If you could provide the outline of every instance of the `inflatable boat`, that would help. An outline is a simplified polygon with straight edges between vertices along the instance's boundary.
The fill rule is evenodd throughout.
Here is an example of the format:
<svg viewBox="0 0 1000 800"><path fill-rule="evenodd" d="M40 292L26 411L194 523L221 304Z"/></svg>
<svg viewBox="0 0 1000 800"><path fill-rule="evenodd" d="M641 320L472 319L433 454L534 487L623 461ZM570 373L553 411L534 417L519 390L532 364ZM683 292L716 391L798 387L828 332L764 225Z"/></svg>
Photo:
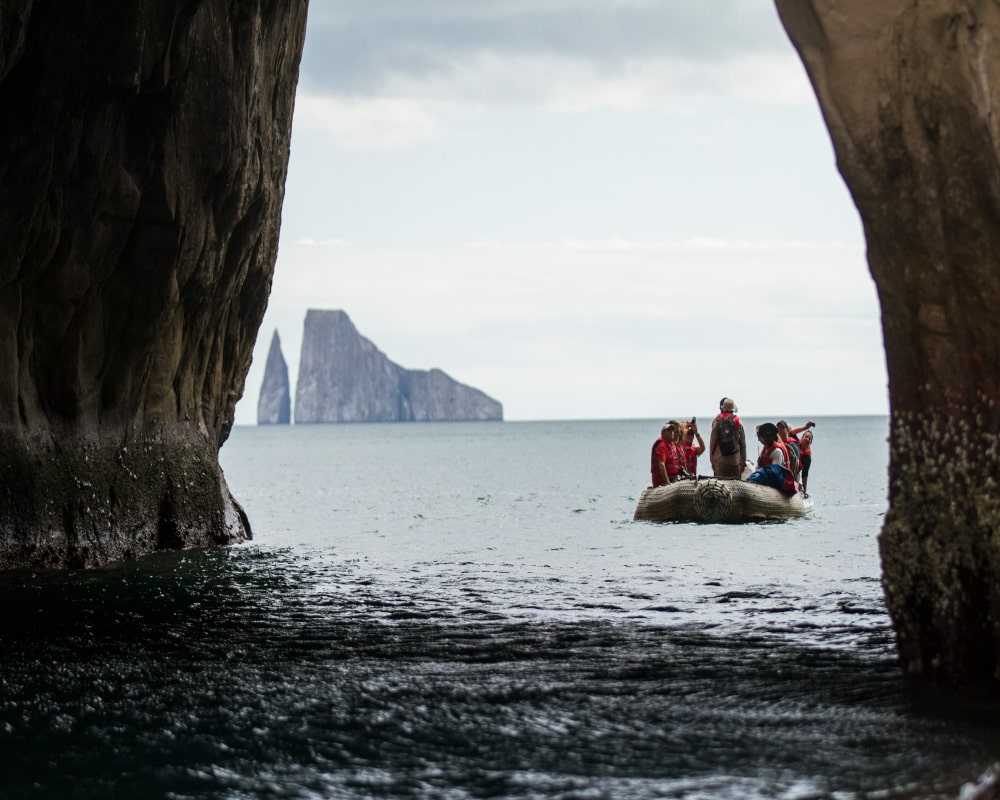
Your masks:
<svg viewBox="0 0 1000 800"><path fill-rule="evenodd" d="M811 498L801 492L789 497L777 489L737 479L700 478L691 480L684 480L664 486L644 490L637 503L634 519L648 521L688 521L726 523L736 523L766 520L782 520L802 517L812 510L814 504Z"/></svg>

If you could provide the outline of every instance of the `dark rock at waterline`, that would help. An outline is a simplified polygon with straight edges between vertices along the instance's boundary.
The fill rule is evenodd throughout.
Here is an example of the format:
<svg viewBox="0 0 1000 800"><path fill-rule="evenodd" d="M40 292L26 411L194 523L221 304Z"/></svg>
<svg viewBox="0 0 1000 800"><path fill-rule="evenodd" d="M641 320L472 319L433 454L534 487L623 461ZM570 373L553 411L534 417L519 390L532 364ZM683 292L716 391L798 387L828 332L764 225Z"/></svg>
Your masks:
<svg viewBox="0 0 1000 800"><path fill-rule="evenodd" d="M291 420L291 403L289 378L287 364L283 355L278 331L275 330L269 350L259 398L257 421L259 425L272 424L289 424Z"/></svg>
<svg viewBox="0 0 1000 800"><path fill-rule="evenodd" d="M502 405L479 390L457 382L439 369L427 371L405 369L390 361L372 342L360 335L347 314L340 310L309 310L306 315L295 400L295 423L417 421L502 420Z"/></svg>
<svg viewBox="0 0 1000 800"><path fill-rule="evenodd" d="M84 0L0 0L0 365L0 567L94 565L158 550L238 541L250 535L248 521L231 496L218 463L218 449L228 436L270 287L285 180L293 102L306 18L306 0L237 3L203 0L180 4L149 0L114 5Z"/></svg>
<svg viewBox="0 0 1000 800"><path fill-rule="evenodd" d="M996 103L1000 88L1000 5L956 0L917 4L904 0L777 0L781 18L808 71L832 137L838 165L860 213L866 237L869 266L880 296L891 405L889 508L880 539L886 602L895 627L902 666L911 673L949 684L1000 684L1000 361L1000 269L1000 133Z"/></svg>

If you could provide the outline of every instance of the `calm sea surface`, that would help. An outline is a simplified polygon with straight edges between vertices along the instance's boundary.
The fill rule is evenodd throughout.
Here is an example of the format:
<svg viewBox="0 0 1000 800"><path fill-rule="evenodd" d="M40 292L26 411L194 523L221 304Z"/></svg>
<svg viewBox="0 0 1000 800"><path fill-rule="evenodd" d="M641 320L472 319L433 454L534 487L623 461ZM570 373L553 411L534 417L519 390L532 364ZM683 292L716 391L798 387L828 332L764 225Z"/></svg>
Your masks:
<svg viewBox="0 0 1000 800"><path fill-rule="evenodd" d="M801 521L737 526L635 523L631 519L660 421L409 424L237 428L221 454L227 479L255 525L255 541L235 548L157 556L124 566L83 572L0 574L0 798L702 798L965 798L1000 756L1000 713L978 701L909 686L899 674L879 583L877 535L886 506L887 419L819 417L810 485L816 512Z"/></svg>

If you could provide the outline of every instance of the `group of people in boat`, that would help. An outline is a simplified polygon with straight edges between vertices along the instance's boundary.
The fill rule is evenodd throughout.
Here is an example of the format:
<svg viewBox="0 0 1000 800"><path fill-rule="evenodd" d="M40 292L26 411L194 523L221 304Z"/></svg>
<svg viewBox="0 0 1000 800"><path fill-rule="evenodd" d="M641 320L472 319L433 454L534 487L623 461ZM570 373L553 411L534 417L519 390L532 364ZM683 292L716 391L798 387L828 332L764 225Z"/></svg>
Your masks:
<svg viewBox="0 0 1000 800"><path fill-rule="evenodd" d="M661 486L698 475L697 458L708 451L714 477L740 479L773 485L789 493L800 490L806 494L811 461L814 421L793 429L783 418L776 423L766 422L756 427L756 437L762 448L755 467L747 458L746 434L735 401L725 396L720 402L719 413L713 420L707 447L697 425L696 418L683 422L671 419L662 427L660 436L653 444L651 455L652 487Z"/></svg>

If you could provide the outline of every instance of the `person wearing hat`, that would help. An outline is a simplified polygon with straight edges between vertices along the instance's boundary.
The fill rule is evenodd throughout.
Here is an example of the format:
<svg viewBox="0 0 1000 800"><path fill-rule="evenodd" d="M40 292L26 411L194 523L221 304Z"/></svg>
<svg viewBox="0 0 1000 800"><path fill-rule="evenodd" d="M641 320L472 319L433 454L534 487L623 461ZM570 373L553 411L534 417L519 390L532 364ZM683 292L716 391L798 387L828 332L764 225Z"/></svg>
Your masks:
<svg viewBox="0 0 1000 800"><path fill-rule="evenodd" d="M668 422L661 428L661 436L653 444L651 455L651 472L653 488L671 483L677 480L680 472L680 466L676 444L679 434L679 425L674 422Z"/></svg>
<svg viewBox="0 0 1000 800"><path fill-rule="evenodd" d="M724 397L720 402L720 413L713 419L710 437L709 452L714 476L724 478L740 478L747 456L745 431L741 422L736 413L738 409L733 398Z"/></svg>

